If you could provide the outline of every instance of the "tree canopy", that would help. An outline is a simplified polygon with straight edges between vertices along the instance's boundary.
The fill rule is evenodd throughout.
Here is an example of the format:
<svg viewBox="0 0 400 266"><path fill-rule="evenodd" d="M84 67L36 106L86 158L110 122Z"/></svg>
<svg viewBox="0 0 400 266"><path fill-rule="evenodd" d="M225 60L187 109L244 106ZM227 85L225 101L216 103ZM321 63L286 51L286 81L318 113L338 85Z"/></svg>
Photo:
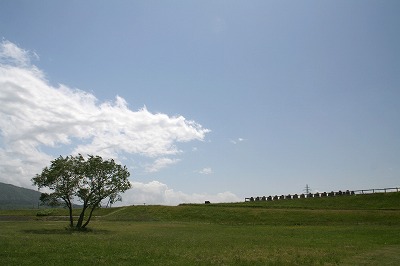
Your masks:
<svg viewBox="0 0 400 266"><path fill-rule="evenodd" d="M50 166L43 169L41 174L37 174L32 180L33 184L41 188L47 187L53 192L49 193L42 193L40 201L52 205L62 204L69 208L70 227L74 227L78 229L83 229L89 224L94 210L99 207L102 201L108 199L108 204L111 204L122 199L120 194L131 188L131 184L128 179L130 174L126 167L115 163L114 159L104 160L99 156L88 155L87 160L80 154L77 156L69 156L65 157L61 156L51 162ZM83 205L76 226L74 223L72 212L74 199L78 199ZM85 211L89 209L89 214L85 222Z"/></svg>

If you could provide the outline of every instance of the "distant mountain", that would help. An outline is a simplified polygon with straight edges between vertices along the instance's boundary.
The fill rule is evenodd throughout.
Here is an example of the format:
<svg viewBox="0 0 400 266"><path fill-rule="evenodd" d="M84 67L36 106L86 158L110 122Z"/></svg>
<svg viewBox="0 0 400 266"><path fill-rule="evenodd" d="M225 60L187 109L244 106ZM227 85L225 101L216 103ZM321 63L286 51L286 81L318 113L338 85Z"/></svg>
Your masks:
<svg viewBox="0 0 400 266"><path fill-rule="evenodd" d="M0 209L27 209L38 208L38 205L41 193L37 191L30 189L19 187L9 184L1 183L0 181Z"/></svg>

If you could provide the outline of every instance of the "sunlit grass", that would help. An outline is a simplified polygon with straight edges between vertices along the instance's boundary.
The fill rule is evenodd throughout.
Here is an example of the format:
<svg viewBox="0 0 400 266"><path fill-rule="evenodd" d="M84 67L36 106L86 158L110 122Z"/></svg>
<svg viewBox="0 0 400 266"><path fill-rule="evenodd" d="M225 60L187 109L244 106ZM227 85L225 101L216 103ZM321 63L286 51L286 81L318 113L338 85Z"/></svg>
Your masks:
<svg viewBox="0 0 400 266"><path fill-rule="evenodd" d="M295 207L270 207L268 202L206 205L158 206L135 206L96 210L95 218L89 225L89 230L84 232L68 230L67 209L0 211L0 265L378 265L400 265L400 210L395 208L399 194L388 197L380 197L381 202L375 197L357 197L358 204L351 202L351 208L337 209L338 204L344 204L342 199L334 204L321 200L314 201L309 208L299 206ZM37 216L38 211L42 211L45 216ZM329 204L336 206L328 209ZM376 206L385 206L382 210Z"/></svg>
<svg viewBox="0 0 400 266"><path fill-rule="evenodd" d="M118 221L171 221L192 222L213 223L233 225L239 224L248 225L329 225L358 225L362 224L377 225L394 225L399 223L400 217L400 210L325 210L295 209L279 209L257 208L227 207L218 208L207 205L199 205L195 206L186 205L177 207L161 206L143 206L127 207L118 211L112 215L101 218L101 220Z"/></svg>
<svg viewBox="0 0 400 266"><path fill-rule="evenodd" d="M6 265L91 265L95 264L106 265L112 264L125 265L208 265L212 264L231 265L301 264L305 265L350 263L354 260L377 254L399 259L394 250L400 251L399 226L296 226L230 225L186 223L142 222L137 223L123 222L94 222L91 231L82 233L68 231L63 228L64 222L1 222L0 260Z"/></svg>

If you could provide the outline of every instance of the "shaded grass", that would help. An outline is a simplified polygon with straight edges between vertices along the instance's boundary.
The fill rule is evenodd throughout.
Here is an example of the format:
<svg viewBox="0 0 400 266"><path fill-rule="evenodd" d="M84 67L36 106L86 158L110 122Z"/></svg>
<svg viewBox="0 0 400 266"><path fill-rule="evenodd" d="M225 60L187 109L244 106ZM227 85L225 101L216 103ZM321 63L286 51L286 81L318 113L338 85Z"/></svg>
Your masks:
<svg viewBox="0 0 400 266"><path fill-rule="evenodd" d="M64 208L40 208L42 209L38 209L4 210L0 210L0 220L2 220L2 217L26 217L32 219L41 219L45 220L48 219L48 216L56 217L59 216L65 217L67 220L69 215L68 209ZM99 208L94 211L93 216L102 216L107 215L114 212L119 209L124 209L122 208ZM80 215L81 209L73 209L73 214L75 217Z"/></svg>

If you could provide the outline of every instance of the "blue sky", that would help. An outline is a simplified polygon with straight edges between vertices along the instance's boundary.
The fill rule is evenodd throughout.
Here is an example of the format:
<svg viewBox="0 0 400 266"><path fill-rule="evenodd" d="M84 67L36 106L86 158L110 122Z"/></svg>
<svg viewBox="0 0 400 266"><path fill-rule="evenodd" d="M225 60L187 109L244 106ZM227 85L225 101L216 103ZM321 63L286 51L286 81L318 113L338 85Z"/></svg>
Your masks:
<svg viewBox="0 0 400 266"><path fill-rule="evenodd" d="M181 202L234 201L250 196L302 193L306 184L318 191L391 187L400 185L400 108L398 103L400 99L400 3L396 1L112 1L0 1L0 34L2 38L0 96L1 131L0 146L0 181L30 187L30 178L54 157L80 152L91 152L116 158L129 167L135 189L124 197L125 203L177 204ZM90 119L96 115L104 117L103 121ZM68 106L75 106L69 113Z"/></svg>

